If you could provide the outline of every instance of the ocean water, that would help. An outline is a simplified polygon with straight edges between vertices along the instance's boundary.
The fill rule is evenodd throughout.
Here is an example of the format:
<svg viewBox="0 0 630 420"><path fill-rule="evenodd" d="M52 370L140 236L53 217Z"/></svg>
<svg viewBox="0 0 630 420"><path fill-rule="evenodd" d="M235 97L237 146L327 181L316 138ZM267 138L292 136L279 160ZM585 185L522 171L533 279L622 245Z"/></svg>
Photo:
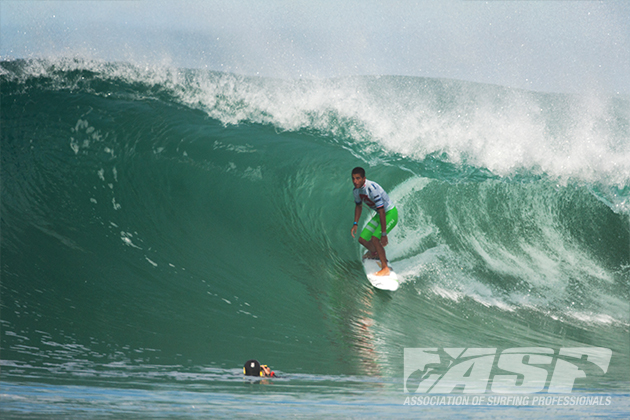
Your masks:
<svg viewBox="0 0 630 420"><path fill-rule="evenodd" d="M352 77L318 80L283 80L195 70L76 59L2 61L0 65L1 207L0 412L3 419L46 418L456 417L461 418L627 418L630 410L630 98L542 93L453 80L406 77ZM391 235L387 255L404 282L395 294L372 289L364 276L358 243L350 236L354 208L350 170L356 166L366 167L367 176L383 186L398 206L402 218ZM474 365L440 395L453 399L477 395L479 403L414 403L433 394L412 391L429 378L408 375L405 349L434 349L432 354L450 354L458 367L465 349L499 355L517 348L528 354L523 363L545 371L534 392L518 389L531 378L493 358L485 378ZM582 399L573 404L549 400L536 405L532 399L556 396L549 378L563 366L561 360L576 363L575 380L561 395ZM240 367L251 357L269 365L279 377L260 381L244 380ZM492 403L500 381L512 372L515 391L529 401ZM562 358L563 349L608 349L606 361L597 365L595 356ZM536 351L554 356L546 361Z"/></svg>

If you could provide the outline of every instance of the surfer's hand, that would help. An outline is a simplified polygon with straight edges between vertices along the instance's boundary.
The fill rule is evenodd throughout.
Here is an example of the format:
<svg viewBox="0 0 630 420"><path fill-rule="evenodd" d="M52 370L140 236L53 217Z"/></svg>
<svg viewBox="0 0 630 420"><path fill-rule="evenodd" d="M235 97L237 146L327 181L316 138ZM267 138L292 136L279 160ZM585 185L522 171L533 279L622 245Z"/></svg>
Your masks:
<svg viewBox="0 0 630 420"><path fill-rule="evenodd" d="M351 232L353 239L355 236L355 234L357 230L357 225L353 225L352 230L351 228Z"/></svg>
<svg viewBox="0 0 630 420"><path fill-rule="evenodd" d="M387 245L388 243L388 237L386 236L382 236L381 239L381 244L383 247Z"/></svg>

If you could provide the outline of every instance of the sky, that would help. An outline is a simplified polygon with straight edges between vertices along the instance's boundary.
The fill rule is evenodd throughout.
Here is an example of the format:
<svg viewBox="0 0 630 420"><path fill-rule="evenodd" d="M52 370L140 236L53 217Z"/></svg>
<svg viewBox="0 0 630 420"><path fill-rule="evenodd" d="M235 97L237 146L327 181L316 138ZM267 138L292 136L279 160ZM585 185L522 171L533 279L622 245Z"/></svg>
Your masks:
<svg viewBox="0 0 630 420"><path fill-rule="evenodd" d="M0 0L0 55L3 59L77 57L87 59L130 62L137 65L189 67L281 78L323 78L356 75L398 75L460 79L539 91L579 93L591 91L630 95L630 1L554 1L395 1L319 1L283 0L175 1L125 0L23 1Z"/></svg>

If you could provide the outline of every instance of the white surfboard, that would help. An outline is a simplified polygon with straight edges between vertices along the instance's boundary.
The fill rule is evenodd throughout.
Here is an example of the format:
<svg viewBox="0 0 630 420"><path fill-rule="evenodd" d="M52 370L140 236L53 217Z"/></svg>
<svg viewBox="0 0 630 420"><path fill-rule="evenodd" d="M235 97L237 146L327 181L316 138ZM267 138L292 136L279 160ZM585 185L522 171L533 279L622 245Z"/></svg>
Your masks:
<svg viewBox="0 0 630 420"><path fill-rule="evenodd" d="M381 265L380 260L370 259L363 259L364 268L368 279L373 286L379 289L393 291L397 290L400 283L397 275L391 266L389 266L390 270L390 275L386 276L376 276L375 273L381 270Z"/></svg>

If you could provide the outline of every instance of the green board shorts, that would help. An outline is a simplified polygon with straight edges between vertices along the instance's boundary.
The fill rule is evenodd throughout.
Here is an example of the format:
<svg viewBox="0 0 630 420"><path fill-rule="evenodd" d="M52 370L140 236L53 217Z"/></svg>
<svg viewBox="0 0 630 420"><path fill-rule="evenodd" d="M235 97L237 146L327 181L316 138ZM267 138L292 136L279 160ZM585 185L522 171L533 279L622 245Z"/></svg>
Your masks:
<svg viewBox="0 0 630 420"><path fill-rule="evenodd" d="M380 223L380 217L378 211L376 213L361 232L360 237L368 241L374 236L380 239L382 230ZM396 207L394 207L385 213L386 221L386 232L389 233L396 225L398 221L398 211Z"/></svg>

